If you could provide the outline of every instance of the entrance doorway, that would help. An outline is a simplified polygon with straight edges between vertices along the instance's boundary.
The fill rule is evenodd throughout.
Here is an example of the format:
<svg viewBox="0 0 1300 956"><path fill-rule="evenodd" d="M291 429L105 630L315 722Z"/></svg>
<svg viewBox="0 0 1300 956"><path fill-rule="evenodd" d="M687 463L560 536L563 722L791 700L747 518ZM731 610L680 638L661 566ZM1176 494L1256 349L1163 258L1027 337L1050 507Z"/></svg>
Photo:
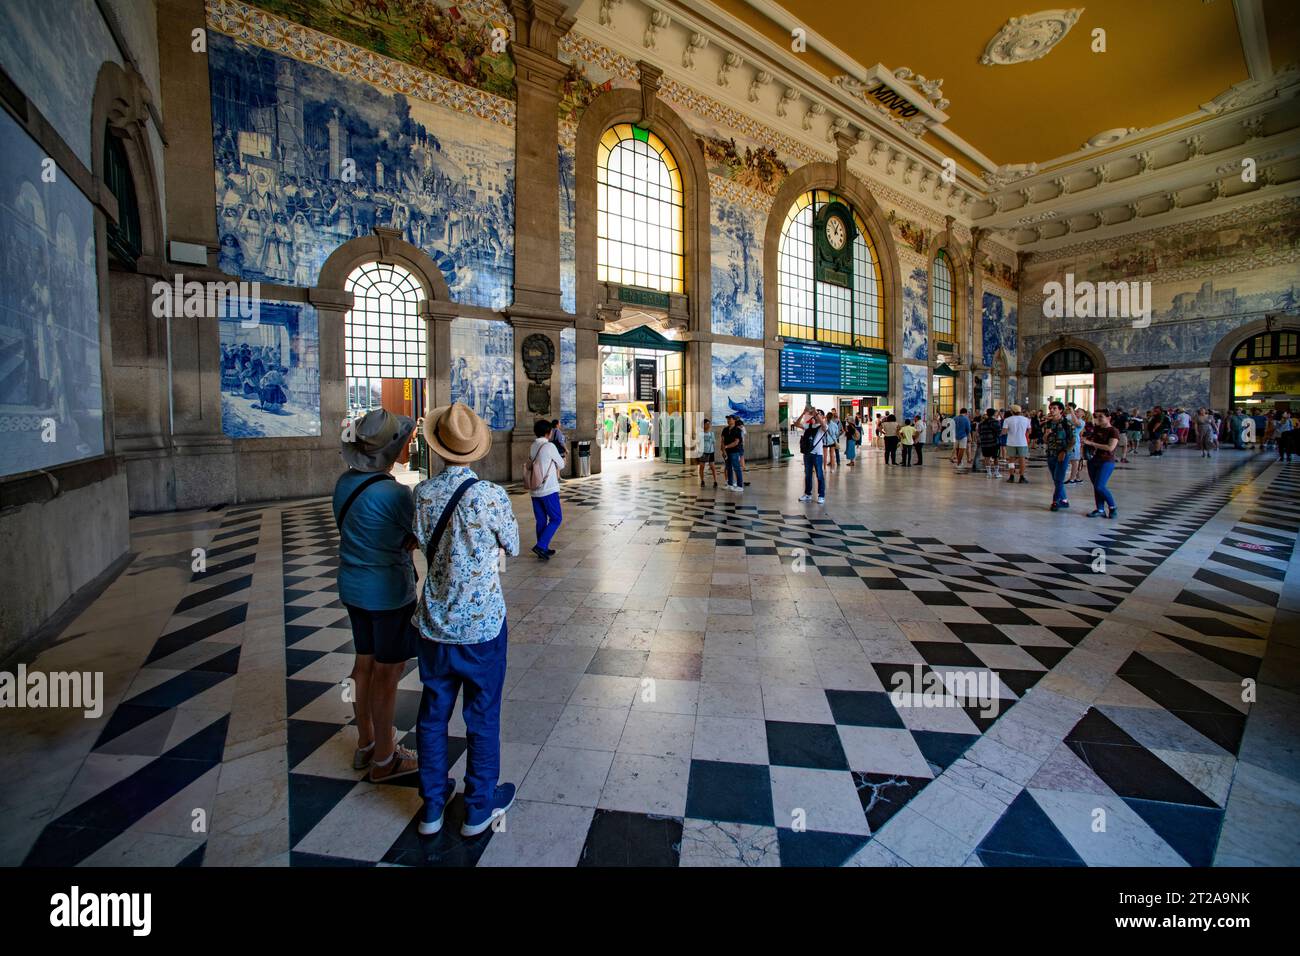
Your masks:
<svg viewBox="0 0 1300 956"><path fill-rule="evenodd" d="M1043 400L1045 404L1052 401L1073 402L1076 406L1090 411L1095 410L1095 379L1093 362L1090 356L1078 349L1061 349L1049 355L1041 365Z"/></svg>
<svg viewBox="0 0 1300 956"><path fill-rule="evenodd" d="M600 397L596 412L602 440L607 450L603 462L653 462L658 456L668 463L685 464L685 441L683 413L684 367L684 345L643 324L623 333L606 333L598 336L600 367ZM619 441L623 418L628 420L626 450ZM606 439L604 424L607 419L615 424L613 434Z"/></svg>
<svg viewBox="0 0 1300 956"><path fill-rule="evenodd" d="M1233 355L1231 406L1248 410L1253 414L1265 414L1269 409L1290 410L1300 406L1300 334L1292 331L1273 331L1259 334L1238 346Z"/></svg>
<svg viewBox="0 0 1300 956"><path fill-rule="evenodd" d="M349 416L360 416L373 409L382 408L396 414L418 419L425 409L425 379L426 339L424 322L419 313L424 289L411 273L399 265L373 262L361 265L349 276L345 287L354 294L354 305L345 318L345 360ZM409 449L404 449L394 473L400 479L419 480L418 470L408 469Z"/></svg>

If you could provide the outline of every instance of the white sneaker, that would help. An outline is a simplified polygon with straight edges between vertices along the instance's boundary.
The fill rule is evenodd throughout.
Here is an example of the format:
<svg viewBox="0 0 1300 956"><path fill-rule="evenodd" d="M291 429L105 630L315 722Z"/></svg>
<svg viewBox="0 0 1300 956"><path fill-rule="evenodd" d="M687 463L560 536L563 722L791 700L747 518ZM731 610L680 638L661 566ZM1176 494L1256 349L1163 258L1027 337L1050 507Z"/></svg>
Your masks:
<svg viewBox="0 0 1300 956"><path fill-rule="evenodd" d="M816 499L818 504L824 504L825 502L825 498L820 496Z"/></svg>
<svg viewBox="0 0 1300 956"><path fill-rule="evenodd" d="M737 486L733 489L739 493L743 493L744 489L743 485L741 486Z"/></svg>
<svg viewBox="0 0 1300 956"><path fill-rule="evenodd" d="M801 496L798 500L802 502L807 502L812 500L812 496L807 494Z"/></svg>

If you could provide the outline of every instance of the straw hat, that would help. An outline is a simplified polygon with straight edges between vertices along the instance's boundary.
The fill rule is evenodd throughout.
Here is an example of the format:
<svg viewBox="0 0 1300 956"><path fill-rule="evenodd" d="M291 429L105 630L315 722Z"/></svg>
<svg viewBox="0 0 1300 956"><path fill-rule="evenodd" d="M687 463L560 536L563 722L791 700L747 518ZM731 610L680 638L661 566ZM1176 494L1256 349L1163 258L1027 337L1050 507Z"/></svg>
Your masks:
<svg viewBox="0 0 1300 956"><path fill-rule="evenodd" d="M468 464L479 460L486 456L491 446L492 436L487 424L470 408L461 402L431 410L425 418L424 435L432 451L451 464Z"/></svg>
<svg viewBox="0 0 1300 956"><path fill-rule="evenodd" d="M354 440L341 442L341 454L346 463L355 470L366 472L383 472L389 469L409 440L415 426L412 418L396 415L382 408L371 411L353 422Z"/></svg>
<svg viewBox="0 0 1300 956"><path fill-rule="evenodd" d="M1017 404L1012 404L1010 411L1015 415L1019 415L1022 413L1022 409L1021 405Z"/></svg>

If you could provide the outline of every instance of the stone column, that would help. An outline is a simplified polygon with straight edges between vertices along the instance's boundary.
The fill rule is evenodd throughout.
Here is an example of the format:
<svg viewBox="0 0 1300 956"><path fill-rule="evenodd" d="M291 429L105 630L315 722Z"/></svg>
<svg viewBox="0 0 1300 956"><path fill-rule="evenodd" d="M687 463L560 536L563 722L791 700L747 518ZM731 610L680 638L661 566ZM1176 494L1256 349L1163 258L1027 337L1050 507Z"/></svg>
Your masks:
<svg viewBox="0 0 1300 956"><path fill-rule="evenodd" d="M215 269L218 243L213 185L215 181L210 90L207 54L192 51L192 30L206 27L204 0L158 0L158 21L170 25L158 35L162 98L168 121L168 146L164 155L168 239L207 247L208 267L168 263L166 273L181 273L186 281L222 281L228 279ZM186 508L237 499L236 472L232 442L223 435L221 420L219 322L215 315L201 318L171 318L169 330L172 380L175 507Z"/></svg>
<svg viewBox="0 0 1300 956"><path fill-rule="evenodd" d="M972 231L972 236L969 266L971 289L970 341L971 345L970 376L968 399L973 402L974 386L974 378L983 376L982 300L983 289L982 270L979 263L980 246L988 234L988 229L976 226ZM987 407L989 395L985 394L982 398L980 404ZM972 412L983 410L972 408Z"/></svg>

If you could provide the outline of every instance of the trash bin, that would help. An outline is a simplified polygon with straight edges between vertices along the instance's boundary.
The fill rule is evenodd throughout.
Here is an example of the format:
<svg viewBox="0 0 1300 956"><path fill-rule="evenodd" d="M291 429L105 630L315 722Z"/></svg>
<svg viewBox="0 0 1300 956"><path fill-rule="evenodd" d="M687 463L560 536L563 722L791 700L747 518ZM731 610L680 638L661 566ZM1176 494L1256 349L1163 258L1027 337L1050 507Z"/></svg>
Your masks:
<svg viewBox="0 0 1300 956"><path fill-rule="evenodd" d="M769 438L770 450L770 457L773 462L781 460L782 456L782 445L779 431L770 434Z"/></svg>
<svg viewBox="0 0 1300 956"><path fill-rule="evenodd" d="M591 441L581 441L577 443L577 454L578 476L583 478L591 475Z"/></svg>

